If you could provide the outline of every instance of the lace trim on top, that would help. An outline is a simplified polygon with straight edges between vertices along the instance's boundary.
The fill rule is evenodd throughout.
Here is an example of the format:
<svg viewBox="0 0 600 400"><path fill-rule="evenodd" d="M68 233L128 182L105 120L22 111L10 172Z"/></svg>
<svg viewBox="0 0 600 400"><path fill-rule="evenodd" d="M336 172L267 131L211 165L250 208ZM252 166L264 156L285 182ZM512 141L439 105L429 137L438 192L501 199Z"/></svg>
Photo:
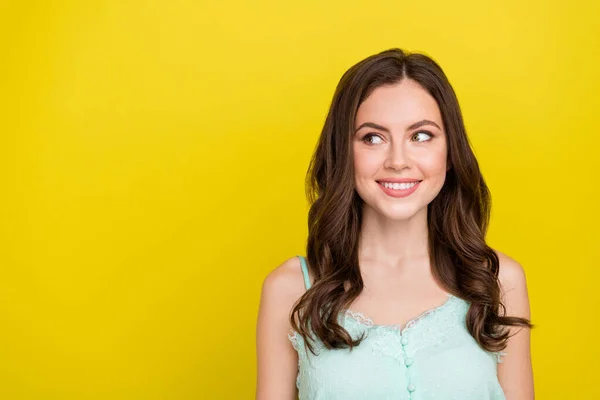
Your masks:
<svg viewBox="0 0 600 400"><path fill-rule="evenodd" d="M494 356L497 363L503 363L504 361L505 360L501 359L509 353L502 351L497 351L499 352L494 352L492 353Z"/></svg>
<svg viewBox="0 0 600 400"><path fill-rule="evenodd" d="M349 309L346 310L344 314L354 320L361 325L371 328L376 327L397 330L401 331L402 334L414 327L418 322L424 318L441 310L449 305L453 299L457 298L451 294L447 294L447 300L439 306L425 311L407 322L406 323L403 329L401 324L375 324L372 319L359 312L355 312Z"/></svg>
<svg viewBox="0 0 600 400"><path fill-rule="evenodd" d="M293 348L297 351L299 350L299 346L297 332L292 329L290 329L290 331L288 333L288 338L292 344Z"/></svg>
<svg viewBox="0 0 600 400"><path fill-rule="evenodd" d="M351 309L347 309L341 314L354 321L359 325L368 329L375 328L379 328L387 330L399 331L402 336L417 325L419 321L444 309L450 305L452 301L458 299L457 297L451 294L447 294L448 298L444 303L434 308L425 311L407 322L403 329L401 324L375 324L373 320L362 313L353 311ZM289 330L288 337L294 349L298 351L300 347L299 334L292 329ZM509 353L503 351L499 351L497 352L490 352L497 363L503 363L503 357Z"/></svg>

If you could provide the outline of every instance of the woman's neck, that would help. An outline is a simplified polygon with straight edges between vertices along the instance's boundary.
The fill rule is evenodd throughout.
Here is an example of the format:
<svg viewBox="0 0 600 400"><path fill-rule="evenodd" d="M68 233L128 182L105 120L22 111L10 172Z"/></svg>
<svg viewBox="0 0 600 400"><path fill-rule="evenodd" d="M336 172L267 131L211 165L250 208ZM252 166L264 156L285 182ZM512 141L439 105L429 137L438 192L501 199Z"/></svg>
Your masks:
<svg viewBox="0 0 600 400"><path fill-rule="evenodd" d="M421 260L429 256L428 230L427 219L427 208L420 210L408 219L402 220L393 220L366 206L363 210L361 231L359 241L359 259L366 259L387 265L391 267L405 265L413 260Z"/></svg>

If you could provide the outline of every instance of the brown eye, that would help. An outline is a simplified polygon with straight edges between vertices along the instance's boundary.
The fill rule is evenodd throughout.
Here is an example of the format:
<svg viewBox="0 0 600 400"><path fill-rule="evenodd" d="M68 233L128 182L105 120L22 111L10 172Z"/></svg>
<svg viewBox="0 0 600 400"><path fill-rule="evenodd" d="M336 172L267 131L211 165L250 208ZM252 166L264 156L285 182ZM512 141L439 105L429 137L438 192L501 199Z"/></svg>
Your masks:
<svg viewBox="0 0 600 400"><path fill-rule="evenodd" d="M417 132L413 135L413 139L416 137L420 137L425 139L421 140L418 139L415 141L420 142L424 142L430 140L433 136L432 134L426 131L419 131L421 132ZM427 138L428 137L430 138Z"/></svg>
<svg viewBox="0 0 600 400"><path fill-rule="evenodd" d="M373 134L368 134L361 140L364 142L371 145L374 144L379 144L376 142L374 142L369 139L372 138L374 139L372 140L377 140L377 139L381 140L381 138L379 135Z"/></svg>

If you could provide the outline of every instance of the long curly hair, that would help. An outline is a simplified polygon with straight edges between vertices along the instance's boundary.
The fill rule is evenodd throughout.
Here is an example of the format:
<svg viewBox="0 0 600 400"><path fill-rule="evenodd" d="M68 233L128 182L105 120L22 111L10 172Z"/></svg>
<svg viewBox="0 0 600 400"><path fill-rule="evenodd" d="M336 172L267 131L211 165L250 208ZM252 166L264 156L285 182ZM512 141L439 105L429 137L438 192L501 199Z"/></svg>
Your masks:
<svg viewBox="0 0 600 400"><path fill-rule="evenodd" d="M294 305L290 317L291 326L305 338L310 352L315 353L312 341L317 338L328 348L351 348L360 344L364 337L353 339L339 323L338 317L359 295L363 289L363 281L359 270L358 249L362 217L362 201L355 188L353 151L351 139L358 107L379 86L397 83L404 79L416 80L436 101L440 110L448 140L448 167L445 182L439 194L427 207L429 254L433 276L447 291L469 302L470 306L466 320L468 330L481 347L491 352L505 349L509 335L508 326L532 326L527 319L508 316L502 303L498 278L499 260L493 249L486 244L485 237L490 217L491 197L468 139L457 97L445 74L436 62L425 54L406 52L400 49L390 49L368 57L350 68L342 77L338 84L323 128L306 176L306 194L310 204L306 253L309 267L315 282Z"/></svg>

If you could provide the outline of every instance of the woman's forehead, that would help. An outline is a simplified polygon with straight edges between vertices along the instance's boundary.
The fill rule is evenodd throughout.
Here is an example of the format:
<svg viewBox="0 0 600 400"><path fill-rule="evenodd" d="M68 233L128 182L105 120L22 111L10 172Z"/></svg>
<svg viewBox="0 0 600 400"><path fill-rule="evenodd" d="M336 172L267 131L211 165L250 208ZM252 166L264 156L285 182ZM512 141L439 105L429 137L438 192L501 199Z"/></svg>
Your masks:
<svg viewBox="0 0 600 400"><path fill-rule="evenodd" d="M423 88L417 83L411 80L404 80L399 83L391 85L386 85L378 87L363 101L359 107L356 115L355 128L366 122L372 122L382 125L389 125L388 128L401 127L407 127L417 121L424 120L430 120L441 126L442 122L441 114L437 103L431 94Z"/></svg>

